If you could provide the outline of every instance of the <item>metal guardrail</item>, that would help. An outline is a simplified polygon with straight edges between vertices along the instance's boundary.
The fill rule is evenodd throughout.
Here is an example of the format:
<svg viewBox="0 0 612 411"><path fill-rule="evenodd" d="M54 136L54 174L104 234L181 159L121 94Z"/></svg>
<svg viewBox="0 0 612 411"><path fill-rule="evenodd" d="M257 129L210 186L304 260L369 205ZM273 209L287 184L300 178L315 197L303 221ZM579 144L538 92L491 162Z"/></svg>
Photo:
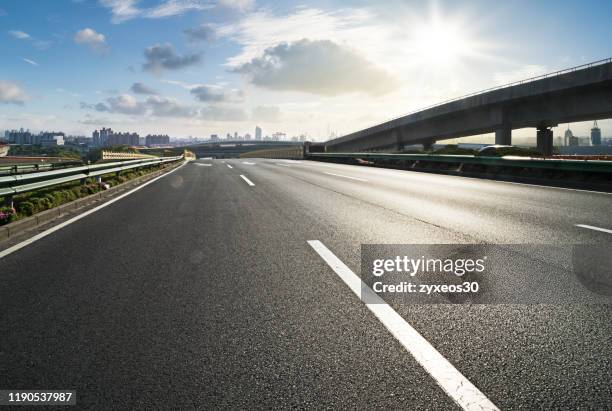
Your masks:
<svg viewBox="0 0 612 411"><path fill-rule="evenodd" d="M310 153L307 157L312 159L337 158L345 158L371 160L392 160L432 162L462 164L475 164L488 166L505 167L514 167L547 169L563 171L596 172L603 173L612 173L612 161L592 160L541 159L537 158L528 158L516 156L492 157L486 156L462 155L395 154L382 153Z"/></svg>
<svg viewBox="0 0 612 411"><path fill-rule="evenodd" d="M31 172L46 170L61 169L61 168L74 167L75 165L82 164L82 161L67 161L51 163L30 163L18 164L4 165L0 166L0 176L7 175Z"/></svg>
<svg viewBox="0 0 612 411"><path fill-rule="evenodd" d="M183 156L177 156L173 157L163 157L152 159L148 159L124 161L67 168L44 172L23 174L0 177L0 196L10 196L21 193L88 178L121 171L171 162L178 161L184 158Z"/></svg>

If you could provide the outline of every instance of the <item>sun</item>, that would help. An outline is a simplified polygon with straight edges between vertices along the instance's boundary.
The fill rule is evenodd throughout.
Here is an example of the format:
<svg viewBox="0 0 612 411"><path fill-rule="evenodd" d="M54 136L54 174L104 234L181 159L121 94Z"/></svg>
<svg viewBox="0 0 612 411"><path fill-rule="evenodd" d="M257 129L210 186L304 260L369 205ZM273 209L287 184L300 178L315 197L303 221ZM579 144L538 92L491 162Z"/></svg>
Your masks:
<svg viewBox="0 0 612 411"><path fill-rule="evenodd" d="M468 38L468 33L455 23L451 21L444 21L439 18L432 18L430 21L422 22L414 26L410 40L413 57L424 63L445 64L450 64L456 62L473 51L475 44Z"/></svg>

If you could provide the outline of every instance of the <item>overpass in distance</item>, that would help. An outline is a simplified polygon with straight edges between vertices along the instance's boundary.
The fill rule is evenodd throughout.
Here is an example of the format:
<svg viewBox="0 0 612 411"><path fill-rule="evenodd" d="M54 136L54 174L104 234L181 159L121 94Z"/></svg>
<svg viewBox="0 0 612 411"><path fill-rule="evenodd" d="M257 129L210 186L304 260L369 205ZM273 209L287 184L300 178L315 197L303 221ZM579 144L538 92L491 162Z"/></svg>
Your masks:
<svg viewBox="0 0 612 411"><path fill-rule="evenodd" d="M304 143L300 142L290 141L246 140L221 140L217 141L209 141L183 147L195 153L198 158L206 157L221 158L235 158L240 156L240 154L253 151L274 148L280 148L300 146Z"/></svg>
<svg viewBox="0 0 612 411"><path fill-rule="evenodd" d="M561 123L604 119L612 117L612 58L603 60L467 95L416 111L407 115L325 142L326 152L357 152L375 150L402 150L405 145L420 144L428 146L440 140L463 137L495 132L495 144L511 145L512 141L512 130L530 127L537 128L537 146L546 155L552 154L553 137L551 128Z"/></svg>

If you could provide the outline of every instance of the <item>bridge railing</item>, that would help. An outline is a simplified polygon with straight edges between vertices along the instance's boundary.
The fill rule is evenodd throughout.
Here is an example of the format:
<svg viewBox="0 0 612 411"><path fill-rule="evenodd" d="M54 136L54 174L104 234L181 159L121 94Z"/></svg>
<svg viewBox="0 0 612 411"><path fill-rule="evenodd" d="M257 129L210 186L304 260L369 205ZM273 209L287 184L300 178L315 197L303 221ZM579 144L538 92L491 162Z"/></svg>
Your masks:
<svg viewBox="0 0 612 411"><path fill-rule="evenodd" d="M347 133L342 136L338 137L339 138L353 134L357 132L365 132L373 130L382 125L393 122L407 116L457 101L478 95L493 91L507 88L528 83L535 81L560 75L612 62L612 57L600 60L569 68L556 71L501 85L481 90L435 103L431 105L419 108L395 117L389 118L373 126Z"/></svg>
<svg viewBox="0 0 612 411"><path fill-rule="evenodd" d="M84 179L127 170L179 161L184 158L182 155L173 157L159 157L151 159L146 159L123 161L66 168L51 171L13 175L0 177L0 196L6 197L10 197L16 194L27 192Z"/></svg>

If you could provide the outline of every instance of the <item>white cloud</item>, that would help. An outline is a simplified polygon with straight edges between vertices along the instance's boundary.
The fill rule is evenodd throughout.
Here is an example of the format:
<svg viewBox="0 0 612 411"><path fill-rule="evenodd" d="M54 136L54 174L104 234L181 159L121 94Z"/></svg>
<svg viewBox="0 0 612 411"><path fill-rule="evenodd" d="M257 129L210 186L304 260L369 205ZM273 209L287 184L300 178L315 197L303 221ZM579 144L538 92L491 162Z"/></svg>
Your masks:
<svg viewBox="0 0 612 411"><path fill-rule="evenodd" d="M218 0L218 3L220 6L234 9L245 12L251 10L255 7L255 0Z"/></svg>
<svg viewBox="0 0 612 411"><path fill-rule="evenodd" d="M94 104L90 104L81 102L81 108L102 112L132 116L145 116L148 118L169 118L199 120L222 121L242 121L247 119L247 115L242 108L212 105L201 107L194 105L186 104L175 98L161 96L157 95L149 96L145 100L141 101L128 94L121 94L106 99L106 101Z"/></svg>
<svg viewBox="0 0 612 411"><path fill-rule="evenodd" d="M106 49L106 39L104 35L90 28L85 28L76 32L74 38L75 43L88 46L93 50L102 51Z"/></svg>
<svg viewBox="0 0 612 411"><path fill-rule="evenodd" d="M17 39L24 40L29 39L32 37L27 33L22 31L16 30L12 30L8 32L10 35Z"/></svg>
<svg viewBox="0 0 612 411"><path fill-rule="evenodd" d="M254 85L275 90L291 90L331 96L355 92L362 92L372 95L378 95L387 93L393 90L398 83L394 77L379 67L370 62L351 49L328 40L320 40L314 41L304 39L291 43L282 43L274 47L266 49L262 55L234 69L234 71L244 74Z"/></svg>
<svg viewBox="0 0 612 411"><path fill-rule="evenodd" d="M165 0L152 7L144 8L138 7L139 0L98 0L103 7L110 9L112 15L111 22L117 24L136 18L149 18L154 19L165 18L180 15L192 11L200 11L213 8L218 5L232 8L240 10L248 10L253 6L254 2L250 0L220 0L217 2L210 0Z"/></svg>
<svg viewBox="0 0 612 411"><path fill-rule="evenodd" d="M206 10L214 7L215 6L208 1L194 0L168 0L155 7L147 10L144 12L144 16L150 18L161 18L184 14L186 12L196 10Z"/></svg>
<svg viewBox="0 0 612 411"><path fill-rule="evenodd" d="M39 65L36 61L22 57L21 56L21 60L33 66L39 66Z"/></svg>
<svg viewBox="0 0 612 411"><path fill-rule="evenodd" d="M281 111L279 107L275 106L258 106L252 109L252 119L256 121L267 122L276 122L280 121L281 117Z"/></svg>
<svg viewBox="0 0 612 411"><path fill-rule="evenodd" d="M110 9L112 16L111 21L116 24L138 17L142 12L135 6L138 0L99 0L101 5Z"/></svg>
<svg viewBox="0 0 612 411"><path fill-rule="evenodd" d="M4 103L9 104L9 103L22 105L28 98L25 92L15 83L3 80L0 80L0 103Z"/></svg>

